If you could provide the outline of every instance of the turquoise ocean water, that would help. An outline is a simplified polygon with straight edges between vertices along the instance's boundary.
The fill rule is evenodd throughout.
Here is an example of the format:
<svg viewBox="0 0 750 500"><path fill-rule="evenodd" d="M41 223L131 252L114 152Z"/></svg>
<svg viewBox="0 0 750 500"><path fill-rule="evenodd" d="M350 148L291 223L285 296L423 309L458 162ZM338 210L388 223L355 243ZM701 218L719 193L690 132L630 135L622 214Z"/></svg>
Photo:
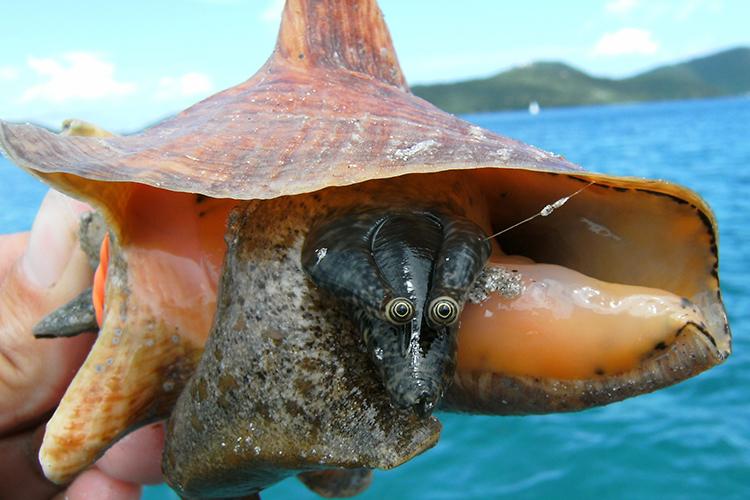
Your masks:
<svg viewBox="0 0 750 500"><path fill-rule="evenodd" d="M750 498L750 264L750 97L728 99L543 110L538 116L515 112L475 115L466 117L479 125L563 155L593 171L667 179L684 184L701 194L714 208L720 227L720 276L734 337L734 354L724 365L669 389L605 407L574 414L521 417L480 417L450 414L439 415L444 427L438 446L394 471L376 472L374 485L360 498L603 498L657 498L661 499ZM46 188L0 159L0 232L27 230ZM294 480L288 480L264 492L263 499L317 498ZM143 496L148 499L178 498L165 487L149 487Z"/></svg>

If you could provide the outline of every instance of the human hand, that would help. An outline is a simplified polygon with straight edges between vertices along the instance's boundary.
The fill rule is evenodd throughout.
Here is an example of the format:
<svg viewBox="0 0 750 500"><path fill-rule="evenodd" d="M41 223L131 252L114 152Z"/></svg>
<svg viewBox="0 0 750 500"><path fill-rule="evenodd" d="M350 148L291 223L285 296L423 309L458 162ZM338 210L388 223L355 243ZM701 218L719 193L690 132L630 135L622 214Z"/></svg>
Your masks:
<svg viewBox="0 0 750 500"><path fill-rule="evenodd" d="M71 500L91 498L114 500L140 498L140 485L161 483L160 460L164 433L162 424L150 425L127 436L114 446L92 467L80 475L66 488L49 482L43 475L37 456L46 423L94 341L95 334L84 334L71 338L35 339L31 329L40 319L76 296L91 284L92 272L78 242L79 215L91 208L50 189L42 204L30 232L0 236L0 486L0 499L9 498L41 499L57 495Z"/></svg>

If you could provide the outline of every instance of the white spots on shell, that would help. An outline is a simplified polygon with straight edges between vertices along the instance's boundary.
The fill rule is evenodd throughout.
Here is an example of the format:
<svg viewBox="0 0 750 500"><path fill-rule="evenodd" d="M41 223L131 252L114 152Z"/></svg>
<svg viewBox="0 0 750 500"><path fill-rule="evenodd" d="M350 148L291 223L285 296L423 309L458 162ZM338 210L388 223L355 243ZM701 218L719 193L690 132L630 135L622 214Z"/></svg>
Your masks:
<svg viewBox="0 0 750 500"><path fill-rule="evenodd" d="M351 133L351 138L350 143L360 143L364 141L362 135L364 132L364 128L362 124L359 119L352 119L350 123L354 127L355 131Z"/></svg>
<svg viewBox="0 0 750 500"><path fill-rule="evenodd" d="M384 353L382 348L378 347L376 348L375 348L373 352L374 356L378 361L382 361Z"/></svg>
<svg viewBox="0 0 750 500"><path fill-rule="evenodd" d="M153 347L155 343L154 339L152 338L147 338L145 341L145 342L146 347Z"/></svg>
<svg viewBox="0 0 750 500"><path fill-rule="evenodd" d="M165 392L171 392L173 389L174 391L175 386L174 382L170 381L167 381L162 384L162 387Z"/></svg>
<svg viewBox="0 0 750 500"><path fill-rule="evenodd" d="M432 139L429 139L415 144L409 147L395 150L392 155L395 160L407 161L414 156L425 153L435 146L439 144L438 142Z"/></svg>
<svg viewBox="0 0 750 500"><path fill-rule="evenodd" d="M498 161L502 162L506 162L510 161L512 155L511 154L510 150L506 148L500 148L495 151L495 155Z"/></svg>
<svg viewBox="0 0 750 500"><path fill-rule="evenodd" d="M262 450L261 447L257 446L256 445L253 449L253 452L256 454L254 455L259 455Z"/></svg>
<svg viewBox="0 0 750 500"><path fill-rule="evenodd" d="M536 147L529 146L528 151L529 155L534 159L540 161L548 159L553 155L546 151Z"/></svg>
<svg viewBox="0 0 750 500"><path fill-rule="evenodd" d="M484 133L484 130L480 127L472 125L469 129L469 135L473 138L477 139L478 140L484 140L486 137Z"/></svg>
<svg viewBox="0 0 750 500"><path fill-rule="evenodd" d="M612 232L610 229L589 219L585 217L581 217L580 220L588 226L589 231L600 236L612 239L616 241L621 241L621 237Z"/></svg>
<svg viewBox="0 0 750 500"><path fill-rule="evenodd" d="M114 336L111 341L112 345L118 345L120 342L120 337Z"/></svg>
<svg viewBox="0 0 750 500"><path fill-rule="evenodd" d="M274 328L270 328L263 331L262 334L264 337L274 341L280 341L284 339L286 333Z"/></svg>

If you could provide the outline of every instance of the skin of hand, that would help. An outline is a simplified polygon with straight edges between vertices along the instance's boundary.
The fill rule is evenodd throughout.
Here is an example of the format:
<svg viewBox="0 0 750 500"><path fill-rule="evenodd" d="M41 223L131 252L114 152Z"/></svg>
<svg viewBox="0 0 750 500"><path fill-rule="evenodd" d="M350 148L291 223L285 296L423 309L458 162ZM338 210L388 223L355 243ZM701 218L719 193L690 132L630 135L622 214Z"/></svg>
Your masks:
<svg viewBox="0 0 750 500"><path fill-rule="evenodd" d="M90 207L50 189L43 201L30 232L0 236L0 500L7 498L42 499L50 498L123 500L140 498L141 484L155 484L162 481L160 467L164 433L162 423L149 425L127 436L110 449L91 467L66 486L55 485L44 477L37 457L45 425L96 338L94 333L59 339L34 339L31 328L47 314L70 300L90 285L93 274L78 243L79 216Z"/></svg>

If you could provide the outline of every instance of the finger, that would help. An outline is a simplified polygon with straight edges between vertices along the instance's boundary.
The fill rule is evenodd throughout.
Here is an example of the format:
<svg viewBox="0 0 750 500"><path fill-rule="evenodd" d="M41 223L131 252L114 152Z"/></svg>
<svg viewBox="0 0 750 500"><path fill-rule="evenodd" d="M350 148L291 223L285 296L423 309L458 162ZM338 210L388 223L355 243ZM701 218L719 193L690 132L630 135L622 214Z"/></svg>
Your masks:
<svg viewBox="0 0 750 500"><path fill-rule="evenodd" d="M126 436L109 449L96 464L100 470L115 479L143 484L157 484L163 482L161 470L161 456L164 444L164 424L160 422L142 428Z"/></svg>
<svg viewBox="0 0 750 500"><path fill-rule="evenodd" d="M60 498L67 500L139 500L141 493L141 487L135 484L111 478L95 467L87 470L77 477Z"/></svg>
<svg viewBox="0 0 750 500"><path fill-rule="evenodd" d="M45 315L74 297L91 283L91 270L78 244L78 219L85 206L51 190L43 202L32 229L25 252L9 269L5 278L0 284L0 435L13 429L36 421L39 415L46 413L55 406L84 358L93 340L93 335L85 335L74 338L49 340L36 340L31 333L33 325Z"/></svg>
<svg viewBox="0 0 750 500"><path fill-rule="evenodd" d="M97 462L96 470L86 471L73 482L62 497L71 500L83 498L99 498L122 499L139 498L140 489L136 484L156 484L162 482L160 460L164 439L164 423L156 423L138 430L120 441ZM44 476L37 458L44 430L44 424L34 430L23 432L0 439L0 499L11 499L22 498L30 500L49 498L63 488L47 480Z"/></svg>
<svg viewBox="0 0 750 500"><path fill-rule="evenodd" d="M2 283L13 264L22 256L29 239L30 232L28 232L5 235L0 235L0 283Z"/></svg>
<svg viewBox="0 0 750 500"><path fill-rule="evenodd" d="M45 478L38 461L37 455L43 433L43 425L35 430L23 432L3 438L0 443L0 498L5 499L23 498L31 500L48 498L61 489L60 485L55 485Z"/></svg>

